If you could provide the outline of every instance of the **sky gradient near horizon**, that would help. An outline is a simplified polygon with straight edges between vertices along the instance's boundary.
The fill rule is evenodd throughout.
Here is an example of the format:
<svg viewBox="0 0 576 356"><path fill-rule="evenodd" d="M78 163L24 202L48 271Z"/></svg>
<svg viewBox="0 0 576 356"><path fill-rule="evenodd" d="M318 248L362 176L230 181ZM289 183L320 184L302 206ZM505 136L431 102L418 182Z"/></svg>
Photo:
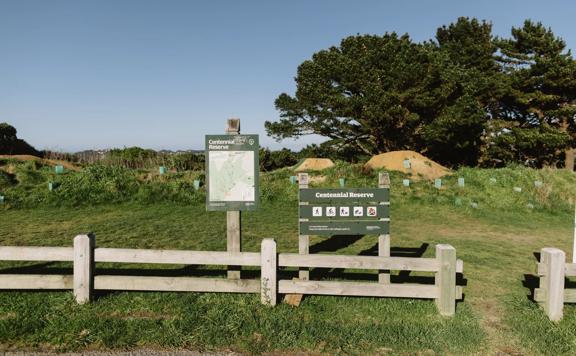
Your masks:
<svg viewBox="0 0 576 356"><path fill-rule="evenodd" d="M204 134L223 134L227 117L239 117L242 121L242 133L260 133L261 145L276 149L283 147L296 149L308 143L322 141L316 136L278 143L265 135L264 121L278 119L273 100L283 91L293 95L296 67L317 51L339 43L346 36L358 34L408 33L417 42L433 38L437 28L455 21L460 15L492 21L494 35L508 37L512 26L520 27L525 19L539 20L566 41L568 48L576 50L576 32L573 19L576 14L576 2L569 0L535 1L531 0L487 1L340 1L207 1L201 2L173 0L64 1L0 0L0 123L5 121L18 128L18 136L37 148L65 151L131 146L138 146L155 149L203 149Z"/></svg>

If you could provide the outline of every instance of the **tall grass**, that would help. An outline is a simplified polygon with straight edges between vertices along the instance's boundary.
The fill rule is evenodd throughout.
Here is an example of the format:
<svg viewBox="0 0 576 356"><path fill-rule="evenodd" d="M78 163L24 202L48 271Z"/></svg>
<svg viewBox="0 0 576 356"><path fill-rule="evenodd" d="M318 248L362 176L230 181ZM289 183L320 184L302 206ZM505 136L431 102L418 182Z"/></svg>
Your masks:
<svg viewBox="0 0 576 356"><path fill-rule="evenodd" d="M23 163L15 163L14 175L0 171L0 194L6 196L5 207L66 206L114 203L133 201L145 203L153 203L162 201L184 204L200 204L205 200L204 171L185 171L160 175L157 170L137 170L114 165L90 165L80 172L69 172L59 175L54 173L53 167L31 161ZM395 205L410 202L456 206L462 210L480 209L519 210L535 210L555 213L571 211L576 197L576 178L573 173L564 170L548 169L540 170L517 166L497 169L462 168L450 176L442 178L442 189L435 188L433 182L417 177L411 177L398 172L390 172L392 201ZM338 162L335 167L321 172L311 173L311 187L339 187L339 178L345 178L347 187L377 187L378 172L364 169L362 165ZM269 172L263 172L260 176L261 200L271 202L293 202L298 200L298 184L290 184L290 176L295 174L289 167ZM199 179L202 183L201 188L195 192L193 181ZM410 187L406 187L401 183L405 179L411 179ZM48 182L53 182L56 189L48 192ZM458 186L458 178L464 178L464 187Z"/></svg>

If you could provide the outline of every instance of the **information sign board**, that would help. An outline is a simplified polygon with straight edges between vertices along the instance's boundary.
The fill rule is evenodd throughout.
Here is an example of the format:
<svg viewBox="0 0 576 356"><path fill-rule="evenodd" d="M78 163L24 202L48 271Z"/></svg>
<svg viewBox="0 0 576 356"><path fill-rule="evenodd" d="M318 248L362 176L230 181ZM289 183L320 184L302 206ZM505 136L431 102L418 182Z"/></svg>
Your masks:
<svg viewBox="0 0 576 356"><path fill-rule="evenodd" d="M245 135L206 135L205 141L206 153L206 204L207 210L237 211L246 210L256 210L259 206L259 146L258 135Z"/></svg>
<svg viewBox="0 0 576 356"><path fill-rule="evenodd" d="M350 188L348 189L300 189L299 199L300 231L300 235L318 235L323 236L342 235L389 234L389 188Z"/></svg>

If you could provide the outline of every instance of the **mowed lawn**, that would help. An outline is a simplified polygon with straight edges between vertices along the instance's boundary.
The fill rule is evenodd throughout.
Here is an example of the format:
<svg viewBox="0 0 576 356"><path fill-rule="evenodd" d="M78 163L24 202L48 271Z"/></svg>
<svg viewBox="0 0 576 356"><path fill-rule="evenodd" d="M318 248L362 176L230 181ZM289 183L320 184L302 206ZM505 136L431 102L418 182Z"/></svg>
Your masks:
<svg viewBox="0 0 576 356"><path fill-rule="evenodd" d="M457 249L457 257L464 261L464 301L458 303L456 317L450 318L439 316L432 300L307 296L298 309L281 303L273 308L261 306L258 295L245 294L125 292L101 294L92 304L76 306L71 292L22 292L0 291L0 342L2 349L77 350L110 349L165 349L230 350L250 353L303 351L313 353L374 354L383 353L493 354L498 352L514 354L576 354L576 307L566 306L564 320L557 324L549 322L537 305L529 299L530 288L535 286L535 252L547 246L562 248L571 259L572 217L567 212L554 215L527 210L516 212L485 209L469 210L409 202L397 206L393 201L391 215L392 254L398 256L416 256L433 257L435 243L449 243ZM226 250L225 213L206 212L203 205L185 206L162 203L154 205L125 204L78 208L47 208L0 211L0 245L71 246L73 237L79 233L94 232L98 247ZM243 214L243 250L258 252L261 238L276 238L279 252L297 252L297 204L267 203L260 211ZM376 236L359 238L311 238L314 253L376 254ZM225 271L214 267L108 264L96 267L108 270L127 269L126 273L137 273L136 268L148 275L225 275ZM41 273L71 272L71 263L17 263L1 262L1 273L30 272ZM376 273L334 270L312 270L312 278L376 279ZM409 280L410 275L393 276L393 281ZM257 271L246 271L247 278L257 277Z"/></svg>

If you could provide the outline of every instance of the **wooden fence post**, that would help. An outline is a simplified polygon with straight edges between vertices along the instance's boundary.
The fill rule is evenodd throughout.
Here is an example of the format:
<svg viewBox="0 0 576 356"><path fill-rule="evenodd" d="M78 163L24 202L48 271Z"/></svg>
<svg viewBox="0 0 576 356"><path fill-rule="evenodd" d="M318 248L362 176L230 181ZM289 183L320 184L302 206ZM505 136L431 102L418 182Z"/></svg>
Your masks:
<svg viewBox="0 0 576 356"><path fill-rule="evenodd" d="M94 276L93 277L94 265L94 259L95 237L90 234L88 235L79 235L74 238L73 284L75 298L78 304L82 304L89 302L92 296Z"/></svg>
<svg viewBox="0 0 576 356"><path fill-rule="evenodd" d="M261 303L265 305L275 306L277 299L277 263L276 242L270 238L262 239L261 248Z"/></svg>
<svg viewBox="0 0 576 356"><path fill-rule="evenodd" d="M558 321L562 319L563 315L564 298L565 276L565 255L564 251L554 248L543 248L541 251L541 263L545 269L543 277L540 280L540 287L544 293L544 302L543 307L545 312L551 321Z"/></svg>
<svg viewBox="0 0 576 356"><path fill-rule="evenodd" d="M435 279L435 283L438 288L438 297L436 300L437 307L441 315L451 316L455 314L456 296L456 249L450 245L444 244L438 244L436 247L436 258L439 263L439 270L436 274Z"/></svg>
<svg viewBox="0 0 576 356"><path fill-rule="evenodd" d="M378 255L384 257L390 257L390 249L391 245L390 240L390 234L383 234L378 236ZM378 184L379 188L390 188L390 179L388 173L380 172L378 180L379 180ZM390 284L390 271L380 270L379 273L379 283Z"/></svg>

